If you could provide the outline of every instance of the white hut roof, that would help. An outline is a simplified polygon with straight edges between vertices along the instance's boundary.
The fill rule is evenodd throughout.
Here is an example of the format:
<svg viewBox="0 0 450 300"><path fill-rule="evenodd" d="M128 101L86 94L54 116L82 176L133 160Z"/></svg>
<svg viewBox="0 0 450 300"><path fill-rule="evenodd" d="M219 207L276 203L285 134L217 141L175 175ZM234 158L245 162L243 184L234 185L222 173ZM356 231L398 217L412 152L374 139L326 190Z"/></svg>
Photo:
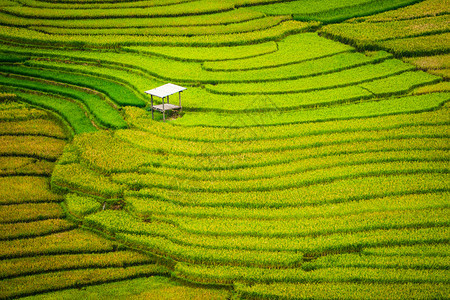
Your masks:
<svg viewBox="0 0 450 300"><path fill-rule="evenodd" d="M146 91L145 92L145 93L162 98L164 98L171 95L181 91L186 90L186 88L173 84L169 83L162 86Z"/></svg>

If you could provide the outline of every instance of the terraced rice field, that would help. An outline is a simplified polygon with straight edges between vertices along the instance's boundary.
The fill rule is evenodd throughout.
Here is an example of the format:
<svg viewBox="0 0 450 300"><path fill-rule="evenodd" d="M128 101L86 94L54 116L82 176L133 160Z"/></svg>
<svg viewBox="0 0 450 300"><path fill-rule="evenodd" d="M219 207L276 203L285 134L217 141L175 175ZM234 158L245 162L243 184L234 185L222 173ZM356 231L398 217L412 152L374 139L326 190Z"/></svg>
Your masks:
<svg viewBox="0 0 450 300"><path fill-rule="evenodd" d="M407 1L294 1L234 0L82 1L8 0L0 4L0 128L2 259L1 298L17 297L50 298L111 297L110 288L125 296L176 299L417 299L445 299L450 295L449 256L449 141L448 40L448 2L443 0ZM183 110L163 123L159 114L152 120L148 99L142 92L170 81L188 88L182 95Z"/></svg>

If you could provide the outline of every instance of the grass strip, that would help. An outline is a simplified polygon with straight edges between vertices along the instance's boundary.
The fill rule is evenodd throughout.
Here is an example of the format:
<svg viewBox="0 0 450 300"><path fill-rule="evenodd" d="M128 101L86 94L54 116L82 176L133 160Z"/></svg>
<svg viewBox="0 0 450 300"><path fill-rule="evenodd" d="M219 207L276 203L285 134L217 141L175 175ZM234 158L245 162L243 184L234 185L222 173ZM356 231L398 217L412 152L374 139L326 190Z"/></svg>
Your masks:
<svg viewBox="0 0 450 300"><path fill-rule="evenodd" d="M21 99L22 100L33 105L47 109L48 109L56 113L69 123L70 127L74 130L75 134L97 131L97 128L94 126L84 110L77 104L71 101L61 98L57 97L53 97L49 95L29 93L23 92L16 92Z"/></svg>
<svg viewBox="0 0 450 300"><path fill-rule="evenodd" d="M107 79L91 76L57 71L46 69L38 69L19 66L0 66L0 71L1 71L13 74L17 74L54 81L66 83L76 86L89 88L103 93L109 97L115 103L122 106L135 106L142 107L146 104L140 99L129 89L117 83Z"/></svg>
<svg viewBox="0 0 450 300"><path fill-rule="evenodd" d="M11 77L0 77L0 84L2 84L18 88L23 88L41 92L54 94L76 100L86 107L89 112L95 117L95 119L100 125L111 128L126 128L127 125L118 111L117 111L100 97L100 96L90 92L68 87L52 82L46 82L36 81L31 78ZM16 93L19 97L24 95L20 92Z"/></svg>

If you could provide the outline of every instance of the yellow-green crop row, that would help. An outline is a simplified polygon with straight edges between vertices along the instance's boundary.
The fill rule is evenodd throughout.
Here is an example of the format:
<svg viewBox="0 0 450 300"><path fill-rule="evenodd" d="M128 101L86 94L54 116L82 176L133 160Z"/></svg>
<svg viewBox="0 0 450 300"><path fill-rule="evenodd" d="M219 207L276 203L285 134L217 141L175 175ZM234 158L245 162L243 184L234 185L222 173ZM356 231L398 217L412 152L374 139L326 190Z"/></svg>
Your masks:
<svg viewBox="0 0 450 300"><path fill-rule="evenodd" d="M359 86L369 91L378 96L384 96L388 95L406 93L416 87L436 83L442 80L440 77L432 75L428 73L420 71L413 72L407 72L397 75L386 78L364 83Z"/></svg>
<svg viewBox="0 0 450 300"><path fill-rule="evenodd" d="M449 176L445 174L424 174L408 174L390 175L354 178L288 189L272 191L236 192L219 193L215 192L192 192L186 193L175 190L152 188L128 193L133 196L140 196L160 199L182 205L195 205L217 207L223 206L227 207L250 208L277 208L317 204L337 203L349 201L362 200L393 195L399 195L432 191L447 191L448 187L444 184ZM370 191L366 188L370 186Z"/></svg>
<svg viewBox="0 0 450 300"><path fill-rule="evenodd" d="M341 22L351 18L362 16L370 15L410 5L422 1L420 0L380 0L376 1L365 1L362 3L350 6L337 8L318 12L316 13L310 14L300 11L299 14L294 15L294 18L300 20L316 20L320 21L324 23L330 23Z"/></svg>
<svg viewBox="0 0 450 300"><path fill-rule="evenodd" d="M254 220L217 217L211 218L184 217L180 216L175 218L149 218L155 222L149 224L133 217L127 213L106 210L86 217L84 221L86 225L105 231L113 235L117 233L128 233L161 236L180 244L201 246L212 248L241 249L275 251L296 251L298 246L294 240L289 243L289 238L298 237L314 237L319 235L340 234L374 231L380 229L395 229L420 228L430 226L445 226L448 222L448 218L443 217L441 222L432 224L431 219L448 214L448 208L433 207L428 209L417 209L407 208L403 210L392 210L326 217L321 216L306 218L282 220L278 219L266 220ZM275 244L269 244L270 239ZM259 237L261 244L257 243ZM285 245L284 249L279 247ZM327 222L325 225L320 222Z"/></svg>
<svg viewBox="0 0 450 300"><path fill-rule="evenodd" d="M389 256L393 257L402 256L431 257L435 257L437 256L444 257L449 255L450 245L447 243L443 244L420 244L408 246L379 247L369 248L362 250L362 254L380 256Z"/></svg>
<svg viewBox="0 0 450 300"><path fill-rule="evenodd" d="M12 177L0 177L0 185L3 187L0 190L0 194L1 204L17 204L31 202L31 203L40 202L60 202L63 200L63 196L55 194L48 190L49 182L47 178L31 176L14 176Z"/></svg>
<svg viewBox="0 0 450 300"><path fill-rule="evenodd" d="M449 291L448 284L444 283L368 283L364 283L346 282L345 284L333 282L310 282L306 283L281 283L259 284L248 285L242 284L236 284L235 287L240 297L250 298L269 297L275 299L318 299L323 298L327 299L331 295L339 295L340 299L346 300L358 298L362 299L373 300L382 298L388 300L399 300L415 298L422 299L434 299L445 298Z"/></svg>
<svg viewBox="0 0 450 300"><path fill-rule="evenodd" d="M88 36L82 35L78 36L70 35L56 35L48 34L26 28L13 27L9 26L0 26L0 38L3 40L24 43L28 43L42 45L68 45L76 48L91 47L114 47L118 45L126 46L137 45L163 45L186 46L220 46L243 45L254 43L265 42L283 38L291 34L303 32L319 24L313 22L309 23L295 21L286 21L274 27L253 32L236 33L215 35L195 36L181 36L168 39L164 36L147 36L125 35L113 35L109 36L101 35Z"/></svg>
<svg viewBox="0 0 450 300"><path fill-rule="evenodd" d="M218 112L193 112L179 119L174 120L173 124L188 126L236 127L261 127L277 125L301 123L332 121L355 118L355 119L370 118L389 115L396 115L406 113L413 113L435 110L443 106L449 99L449 93L445 92L409 96L380 98L381 101L367 101L327 107L320 107L316 109L308 109L293 111L270 111L265 114L262 112L253 112L241 114L237 117L233 114ZM274 88L278 89L274 83L268 83ZM249 83L249 85L256 87L257 83ZM234 92L237 85L233 85Z"/></svg>
<svg viewBox="0 0 450 300"><path fill-rule="evenodd" d="M297 157L288 163L270 165L256 168L249 167L244 169L239 169L238 174L235 169L227 170L200 170L192 172L185 169L176 169L172 168L168 169L161 167L141 167L138 171L155 174L182 179L197 180L202 180L209 179L218 181L223 180L232 181L249 180L253 179L274 178L284 176L288 174L302 173L308 171L347 165L354 166L365 164L401 161L437 161L448 162L450 158L448 150L439 150L435 151L423 150L408 150L396 149L396 150L383 152L383 156L380 158L380 151L359 153L341 153L337 155L330 154L330 155L315 157Z"/></svg>
<svg viewBox="0 0 450 300"><path fill-rule="evenodd" d="M427 0L419 2L413 5L407 6L396 10L388 11L368 17L364 17L363 20L370 22L375 22L390 21L401 20L414 19L424 17L439 16L450 12L449 7L441 0Z"/></svg>
<svg viewBox="0 0 450 300"><path fill-rule="evenodd" d="M4 11L0 13L0 20L2 24L13 26L51 26L63 28L134 28L163 27L168 26L190 26L227 24L247 21L264 17L264 14L250 9L242 8L216 13L174 17L128 18L129 17L117 18L93 19L42 19L30 18L27 16L21 17L5 13Z"/></svg>
<svg viewBox="0 0 450 300"><path fill-rule="evenodd" d="M153 263L152 259L147 255L135 252L127 251L117 251L118 252L68 254L47 256L26 257L4 260L1 267L0 277L5 278L48 272L52 272L60 270L96 268L103 267L127 267L139 264Z"/></svg>
<svg viewBox="0 0 450 300"><path fill-rule="evenodd" d="M429 0L398 10L357 20L352 22L347 22L325 26L320 30L325 34L344 41L349 42L363 49L385 49L400 56L411 56L441 54L448 52L448 17L448 8L439 1ZM431 12L428 8L432 8Z"/></svg>
<svg viewBox="0 0 450 300"><path fill-rule="evenodd" d="M46 160L38 159L30 157L6 156L0 156L0 164L2 167L0 170L0 176L26 175L31 175L40 176L45 175L50 176L53 170L55 163Z"/></svg>
<svg viewBox="0 0 450 300"><path fill-rule="evenodd" d="M446 32L450 30L449 19L448 15L447 15L432 17L400 21L375 23L371 22L355 23L346 23L335 25L330 25L323 30L327 33L330 32L347 38L355 36L357 38L359 45L363 45L364 43L395 39L399 39L411 37L441 33Z"/></svg>
<svg viewBox="0 0 450 300"><path fill-rule="evenodd" d="M155 6L149 9L127 8L126 7L106 9L96 8L91 9L90 7L76 9L58 8L31 7L23 6L14 6L4 7L2 11L15 15L25 17L30 17L38 19L92 19L115 18L125 17L129 18L150 17L171 17L189 15L204 14L230 10L234 8L233 4L226 2L221 2L205 0L181 3L171 5L169 10L166 6Z"/></svg>
<svg viewBox="0 0 450 300"><path fill-rule="evenodd" d="M305 139L298 138L290 142L275 144L276 140L268 140L265 147L263 141L250 152L234 143L234 148L229 147L230 142L223 144L223 149L235 150L229 153L213 153L219 148L204 148L205 152L195 153L169 153L164 149L145 150L132 146L120 139L108 137L107 135L93 135L89 137L95 140L106 137L103 143L93 146L88 145L85 138L76 138L74 146L66 150L63 156L68 158L64 159L64 163L81 162L86 163L91 167L104 173L134 171L159 173L166 168L170 168L170 173L174 168L173 174L179 173L183 170L192 170L187 174L193 174L193 170L198 171L200 176L202 170L206 171L215 170L227 170L262 167L286 164L305 159L313 159L327 156L344 155L373 152L383 153L398 150L410 151L419 150L447 150L448 139L444 137L424 135L410 135L397 133L393 131L378 139L374 137L362 137L361 134L365 133L369 135L371 131L363 131L359 134L333 134L335 138L329 142L325 142L319 137L311 137L311 144ZM118 159L112 162L116 156L126 155L127 151L132 151L137 154L131 158ZM113 150L108 150L108 146L113 144L117 147ZM272 142L274 147L270 147L270 141ZM315 154L310 154L313 149Z"/></svg>
<svg viewBox="0 0 450 300"><path fill-rule="evenodd" d="M395 210L414 209L437 208L447 207L447 203L446 199L450 196L449 192L433 192L417 191L416 194L393 195L363 199L359 201L349 201L337 203L332 203L331 205L307 206L301 205L275 209L263 207L257 208L233 207L213 207L196 205L196 203L181 205L159 199L133 196L125 194L125 200L127 205L127 209L141 218L148 219L153 216L158 217L163 216L169 218L185 217L214 218L258 219L262 220L283 219L287 220L311 217L337 217L352 214L364 213Z"/></svg>
<svg viewBox="0 0 450 300"><path fill-rule="evenodd" d="M415 230L419 232L423 231L434 230L441 233L447 230L445 218L442 222L433 224L434 217L442 217L449 212L444 209L438 209L429 215L429 219L414 218L415 215L421 217L433 211L433 209L416 211L410 210L382 213L374 213L358 215L343 218L339 221L335 218L324 218L297 220L288 220L293 224L303 223L310 225L315 225L321 221L332 221L326 225L319 225L323 231L307 228L305 232L293 232L288 229L295 230L291 225L281 220L272 221L254 221L250 223L246 220L225 220L231 226L229 232L208 232L209 228L205 228L215 221L219 223L220 219L212 219L212 223L204 220L199 221L204 228L197 232L188 228L178 227L177 219L168 221L176 225L155 221L150 224L133 218L125 213L106 211L89 216L84 221L85 225L121 239L128 235L139 236L143 243L147 240L152 243L158 240L167 240L168 246L163 248L169 250L192 248L201 263L203 259L199 249L211 250L209 255L205 253L204 257L212 256L218 259L217 254L219 250L253 252L267 251L271 253L278 251L280 257L278 261L285 267L285 259L301 253L320 253L321 251L342 250L361 247L370 247L390 244L403 244L407 233ZM236 225L237 222L253 225L260 226L275 224L274 232L267 229L257 232L240 232ZM426 241L433 243L449 241L443 236L439 235L429 240L430 235L417 237L419 239L413 243ZM244 261L240 261L245 265L253 265L252 260L248 258ZM374 238L375 234L381 232L386 232L386 236ZM285 232L275 232L276 227L284 228ZM393 239L393 231L398 231L398 238ZM377 218L384 218L390 216L394 218L381 221ZM357 237L362 239L355 244L351 244ZM355 224L344 224L356 220ZM254 265L265 266L261 262ZM158 246L151 250L158 251ZM326 226L333 229L327 231ZM299 235L293 238L294 233ZM362 219L368 217L367 221ZM332 228L334 224L337 228ZM183 260L182 255L178 255Z"/></svg>
<svg viewBox="0 0 450 300"><path fill-rule="evenodd" d="M0 222L5 223L21 222L25 222L37 220L41 220L57 218L62 218L63 214L61 209L59 205L55 203L28 203L24 204L20 204L3 206L0 212Z"/></svg>
<svg viewBox="0 0 450 300"><path fill-rule="evenodd" d="M246 236L232 237L213 237L201 235L197 236L179 234L175 237L169 239L157 236L127 233L116 232L115 237L124 242L159 255L162 255L174 260L198 264L216 265L218 264L248 266L267 268L274 267L299 267L303 261L305 252L318 253L353 250L363 247L369 247L404 244L448 242L444 235L449 231L444 227L424 228L380 229L379 230L333 234L315 237L300 237L294 240L290 238L267 238Z"/></svg>
<svg viewBox="0 0 450 300"><path fill-rule="evenodd" d="M92 195L100 196L106 198L117 198L121 196L123 192L123 185L112 182L107 178L92 170L83 167L75 163L62 165L57 165L54 170L51 181L52 188L66 192L70 190L78 191L84 193L88 193Z"/></svg>
<svg viewBox="0 0 450 300"><path fill-rule="evenodd" d="M0 134L3 135L9 134L10 135L37 135L65 139L67 138L67 132L58 124L54 120L46 118L35 118L27 120L5 121L0 122Z"/></svg>
<svg viewBox="0 0 450 300"><path fill-rule="evenodd" d="M228 71L245 70L265 68L271 68L279 66L297 63L308 60L315 59L353 50L353 48L344 44L335 42L321 37L316 33L302 33L304 34L293 35L289 36L277 43L278 48L276 52L269 53L265 55L231 61L205 62L203 65L204 69L214 71Z"/></svg>
<svg viewBox="0 0 450 300"><path fill-rule="evenodd" d="M374 212L334 217L317 217L281 220L251 220L251 222L247 219L213 218L182 217L172 218L160 218L175 225L183 232L211 236L224 236L237 237L242 236L265 237L296 238L304 236L313 236L333 234L342 232L343 233L396 228L416 228L429 225L444 226L450 224L450 219L446 216L449 212L449 208L430 208L432 209L416 210L406 209L406 210ZM230 243L228 247L240 247L240 242L236 241L235 243ZM284 250L292 250L287 244ZM209 241L205 236L205 242Z"/></svg>
<svg viewBox="0 0 450 300"><path fill-rule="evenodd" d="M54 254L77 253L87 252L89 253L110 251L117 247L117 245L95 234L79 229L52 234L46 236L23 239L4 241L0 241L1 248L0 252L0 256L2 259L29 256L34 256L46 254Z"/></svg>
<svg viewBox="0 0 450 300"><path fill-rule="evenodd" d="M274 16L255 19L238 23L211 25L185 26L186 27L176 26L171 27L167 26L161 27L135 28L80 28L66 28L43 26L37 26L29 27L30 29L50 34L63 35L84 35L91 36L100 35L104 36L113 35L124 35L147 36L197 36L210 35L239 33L263 30L273 27L290 18L286 16Z"/></svg>
<svg viewBox="0 0 450 300"><path fill-rule="evenodd" d="M207 90L211 92L234 95L237 94L269 94L301 92L323 89L327 89L358 84L365 82L384 78L415 69L414 67L397 60L391 60L386 60L376 64L365 65L328 74L309 77L278 82L272 82L239 84L235 83L225 84L219 84L214 86L208 85Z"/></svg>
<svg viewBox="0 0 450 300"><path fill-rule="evenodd" d="M448 125L434 125L424 126L420 133L416 131L418 126L411 125L400 128L395 128L379 129L375 128L367 130L347 131L340 131L328 133L308 134L286 138L274 138L269 140L261 139L257 140L231 141L186 141L173 139L167 140L150 132L144 132L136 130L122 130L115 132L114 137L110 137L104 144L111 143L117 140L122 140L125 148L134 147L153 152L164 154L169 153L190 156L213 156L217 155L224 156L231 154L277 151L297 149L314 148L336 144L341 144L350 142L367 141L377 141L389 139L410 138L447 138L446 131ZM96 145L90 146L86 145L86 140L81 139L79 144L80 149L88 148L95 149ZM89 153L82 154L83 159L89 159Z"/></svg>
<svg viewBox="0 0 450 300"><path fill-rule="evenodd" d="M378 44L383 48L400 55L405 56L432 54L439 54L448 52L450 48L448 41L450 40L450 32L440 34L421 36L396 40L392 40L382 41ZM444 46L440 44L443 42Z"/></svg>
<svg viewBox="0 0 450 300"><path fill-rule="evenodd" d="M226 192L251 191L268 191L313 185L341 180L371 176L384 176L394 174L440 173L446 173L450 170L444 166L442 161L400 161L390 162L374 162L357 164L345 166L333 166L328 168L308 170L301 173L282 175L278 176L278 181L274 178L266 178L250 179L246 181L205 179L200 180L164 176L156 174L143 174L131 173L113 174L111 179L115 183L127 185L129 189L136 189L153 187L171 189L187 192L193 191L212 192L217 192L222 193Z"/></svg>
<svg viewBox="0 0 450 300"><path fill-rule="evenodd" d="M310 262L306 262L301 267L306 270L312 270L320 268L341 267L345 268L349 267L362 268L375 268L416 269L448 269L448 257L437 256L433 257L419 256L380 256L355 254L344 254L324 256Z"/></svg>
<svg viewBox="0 0 450 300"><path fill-rule="evenodd" d="M289 80L306 77L323 75L357 67L364 65L377 63L392 57L385 52L378 52L372 56L368 56L359 53L345 52L334 55L306 61L296 64L292 64L274 67L269 70L265 69L259 69L228 71L221 71L207 72L199 69L198 74L190 74L191 80L214 81L221 83L234 82L244 83L251 82L259 82ZM173 74L174 78L179 74Z"/></svg>
<svg viewBox="0 0 450 300"><path fill-rule="evenodd" d="M251 45L224 47L175 47L177 46L170 47L156 46L148 47L142 46L126 47L125 49L138 52L139 53L157 55L171 59L186 61L215 61L240 59L262 55L266 55L277 51L277 43L272 41L270 42L262 43Z"/></svg>
<svg viewBox="0 0 450 300"><path fill-rule="evenodd" d="M282 266L297 265L302 261L303 253L284 253L281 256L279 251L272 252L266 251L255 251L227 249L212 249L201 247L189 247L180 245L172 242L164 238L144 235L137 235L125 233L119 233L115 236L127 244L131 244L156 254L164 256L177 261L184 261L193 263L212 264L224 264L243 265L258 266L262 265L269 266Z"/></svg>
<svg viewBox="0 0 450 300"><path fill-rule="evenodd" d="M0 224L1 233L0 236L0 240L7 240L23 238L27 238L46 235L70 230L75 228L77 226L72 223L63 219L47 219L49 220L36 221L32 222L20 223Z"/></svg>
<svg viewBox="0 0 450 300"><path fill-rule="evenodd" d="M114 2L97 0L93 1L67 1L63 2L51 1L27 0L21 0L20 3L24 4L29 7L52 8L74 9L87 8L100 8L104 9L119 8L133 7L131 8L142 8L162 6L167 6L184 3L185 2L193 2L193 0L162 0L150 1L146 0L136 1L118 1Z"/></svg>
<svg viewBox="0 0 450 300"><path fill-rule="evenodd" d="M168 139L172 139L188 141L218 142L233 141L251 141L264 140L285 139L295 137L311 136L323 134L329 135L337 133L392 129L404 127L417 126L424 126L448 124L448 104L444 104L443 107L437 110L412 114L404 114L358 119L346 119L312 123L293 124L265 127L255 127L250 130L247 128L239 128L191 127L177 127L169 123L154 122L148 114L138 108L128 107L124 109L127 121L133 126L144 132L149 132Z"/></svg>
<svg viewBox="0 0 450 300"><path fill-rule="evenodd" d="M50 137L42 136L24 136L4 135L0 137L0 145L1 143L0 151L1 155L20 156L31 156L31 157L47 159L53 161L55 161L62 152L66 141Z"/></svg>
<svg viewBox="0 0 450 300"><path fill-rule="evenodd" d="M251 283L289 282L293 283L300 282L344 282L387 283L445 283L448 272L447 270L431 269L416 270L414 269L405 269L400 272L396 269L374 268L347 268L333 267L311 271L307 272L301 269L268 269L228 266L216 266L212 267L206 266L189 265L179 263L176 268L176 272L181 276L192 280L206 283L211 282L218 282L230 284L234 281Z"/></svg>
<svg viewBox="0 0 450 300"><path fill-rule="evenodd" d="M80 288L87 285L98 284L106 282L153 275L160 274L164 275L167 274L166 268L150 264L151 265L133 266L125 268L121 267L95 268L76 270L60 271L7 279L0 281L1 292L0 297L15 297L31 295L68 288Z"/></svg>
<svg viewBox="0 0 450 300"><path fill-rule="evenodd" d="M0 103L0 119L2 122L15 121L24 121L34 119L43 119L48 118L48 113L40 109L33 108L31 107L27 107L23 104L16 102L10 102L6 103L2 102L4 103Z"/></svg>
<svg viewBox="0 0 450 300"><path fill-rule="evenodd" d="M82 217L85 215L91 214L100 209L101 205L98 200L90 197L82 196L75 194L67 194L64 204L68 212L76 217Z"/></svg>

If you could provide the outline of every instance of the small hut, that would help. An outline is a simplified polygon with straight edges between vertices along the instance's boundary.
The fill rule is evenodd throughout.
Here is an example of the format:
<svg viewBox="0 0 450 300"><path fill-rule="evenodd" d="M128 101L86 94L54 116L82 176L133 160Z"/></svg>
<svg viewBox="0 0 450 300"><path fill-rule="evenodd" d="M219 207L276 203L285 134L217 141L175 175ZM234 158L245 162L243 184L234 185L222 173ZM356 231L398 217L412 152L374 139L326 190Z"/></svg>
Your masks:
<svg viewBox="0 0 450 300"><path fill-rule="evenodd" d="M173 84L169 83L162 86L146 91L144 92L151 95L151 103L152 119L154 119L154 112L155 110L163 113L163 119L165 122L165 111L174 110L181 110L181 92L187 89L186 88ZM169 103L169 96L177 93L179 94L179 105L174 105ZM153 95L162 99L162 104L158 105L153 105ZM165 105L165 98L167 98L167 102Z"/></svg>

